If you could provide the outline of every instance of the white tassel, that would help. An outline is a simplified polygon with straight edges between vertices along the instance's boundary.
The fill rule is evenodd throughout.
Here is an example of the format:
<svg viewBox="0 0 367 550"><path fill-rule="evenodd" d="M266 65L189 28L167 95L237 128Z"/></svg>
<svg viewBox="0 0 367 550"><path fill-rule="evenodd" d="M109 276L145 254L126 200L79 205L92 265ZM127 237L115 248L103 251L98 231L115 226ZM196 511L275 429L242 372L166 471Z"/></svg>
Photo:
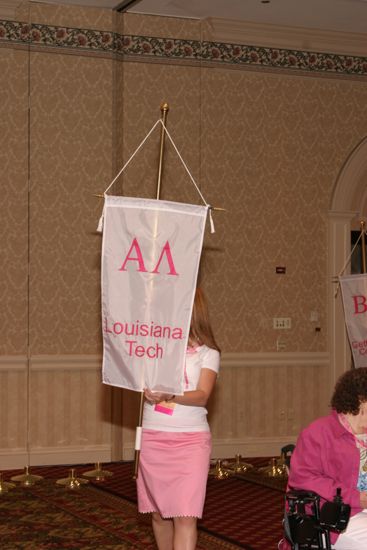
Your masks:
<svg viewBox="0 0 367 550"><path fill-rule="evenodd" d="M212 215L212 211L209 207L209 213L210 229L211 233L215 233L215 229Z"/></svg>
<svg viewBox="0 0 367 550"><path fill-rule="evenodd" d="M102 213L98 223L97 230L95 230L99 233L102 233L103 231L104 213L104 206L102 212Z"/></svg>
<svg viewBox="0 0 367 550"><path fill-rule="evenodd" d="M136 429L135 447L135 450L141 450L142 431L142 427L139 427L139 425Z"/></svg>

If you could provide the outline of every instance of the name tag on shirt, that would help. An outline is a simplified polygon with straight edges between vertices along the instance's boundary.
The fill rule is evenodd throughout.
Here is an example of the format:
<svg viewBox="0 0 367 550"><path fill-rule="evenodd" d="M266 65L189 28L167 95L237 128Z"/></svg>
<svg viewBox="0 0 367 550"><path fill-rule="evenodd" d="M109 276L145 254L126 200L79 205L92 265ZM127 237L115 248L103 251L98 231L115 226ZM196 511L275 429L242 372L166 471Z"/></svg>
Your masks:
<svg viewBox="0 0 367 550"><path fill-rule="evenodd" d="M155 405L154 410L157 412L169 415L173 415L174 410L175 406L175 403L171 402L163 401Z"/></svg>

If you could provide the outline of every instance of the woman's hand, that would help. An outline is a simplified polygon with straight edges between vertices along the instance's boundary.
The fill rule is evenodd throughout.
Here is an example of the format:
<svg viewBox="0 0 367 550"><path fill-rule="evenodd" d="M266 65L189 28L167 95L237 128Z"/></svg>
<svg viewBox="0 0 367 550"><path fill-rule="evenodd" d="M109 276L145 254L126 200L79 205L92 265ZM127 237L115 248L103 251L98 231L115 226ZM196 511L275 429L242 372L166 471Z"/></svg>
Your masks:
<svg viewBox="0 0 367 550"><path fill-rule="evenodd" d="M146 388L145 390L144 388L144 396L147 401L152 404L156 404L161 402L164 401L168 401L173 399L175 395L171 394L157 392L153 392L150 390Z"/></svg>
<svg viewBox="0 0 367 550"><path fill-rule="evenodd" d="M367 508L367 492L361 492L360 495L360 502L361 508Z"/></svg>
<svg viewBox="0 0 367 550"><path fill-rule="evenodd" d="M201 370L199 381L196 390L187 391L182 395L175 395L157 392L153 392L145 387L144 392L145 399L152 404L156 404L165 401L172 401L174 398L174 402L180 405L205 407L214 387L217 376L216 372L210 369L203 367Z"/></svg>

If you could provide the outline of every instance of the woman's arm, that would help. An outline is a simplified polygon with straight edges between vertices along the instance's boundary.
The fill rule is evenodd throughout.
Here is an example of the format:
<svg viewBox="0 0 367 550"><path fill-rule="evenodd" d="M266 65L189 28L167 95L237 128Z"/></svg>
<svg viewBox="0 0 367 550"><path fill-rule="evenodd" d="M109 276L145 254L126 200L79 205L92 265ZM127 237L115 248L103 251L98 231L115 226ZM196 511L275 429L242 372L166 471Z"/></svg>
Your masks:
<svg viewBox="0 0 367 550"><path fill-rule="evenodd" d="M145 389L144 394L147 401L154 404L164 401L172 401L181 405L196 406L205 406L214 388L217 376L216 372L207 368L202 368L201 371L198 384L196 390L184 392L184 394L175 396L171 394L155 392Z"/></svg>

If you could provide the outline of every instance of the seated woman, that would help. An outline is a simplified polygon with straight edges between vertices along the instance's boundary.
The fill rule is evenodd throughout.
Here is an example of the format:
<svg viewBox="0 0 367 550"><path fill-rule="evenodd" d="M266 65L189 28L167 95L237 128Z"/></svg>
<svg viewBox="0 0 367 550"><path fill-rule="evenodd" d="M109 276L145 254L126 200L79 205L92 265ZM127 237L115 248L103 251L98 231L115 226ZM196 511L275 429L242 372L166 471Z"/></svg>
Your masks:
<svg viewBox="0 0 367 550"><path fill-rule="evenodd" d="M316 492L324 499L332 501L338 487L340 488L343 501L351 506L351 517L346 531L339 535L331 533L333 547L337 550L367 550L367 367L347 371L337 381L331 401L332 410L328 416L318 419L309 425L300 435L291 459L289 486L294 489L303 489Z"/></svg>

